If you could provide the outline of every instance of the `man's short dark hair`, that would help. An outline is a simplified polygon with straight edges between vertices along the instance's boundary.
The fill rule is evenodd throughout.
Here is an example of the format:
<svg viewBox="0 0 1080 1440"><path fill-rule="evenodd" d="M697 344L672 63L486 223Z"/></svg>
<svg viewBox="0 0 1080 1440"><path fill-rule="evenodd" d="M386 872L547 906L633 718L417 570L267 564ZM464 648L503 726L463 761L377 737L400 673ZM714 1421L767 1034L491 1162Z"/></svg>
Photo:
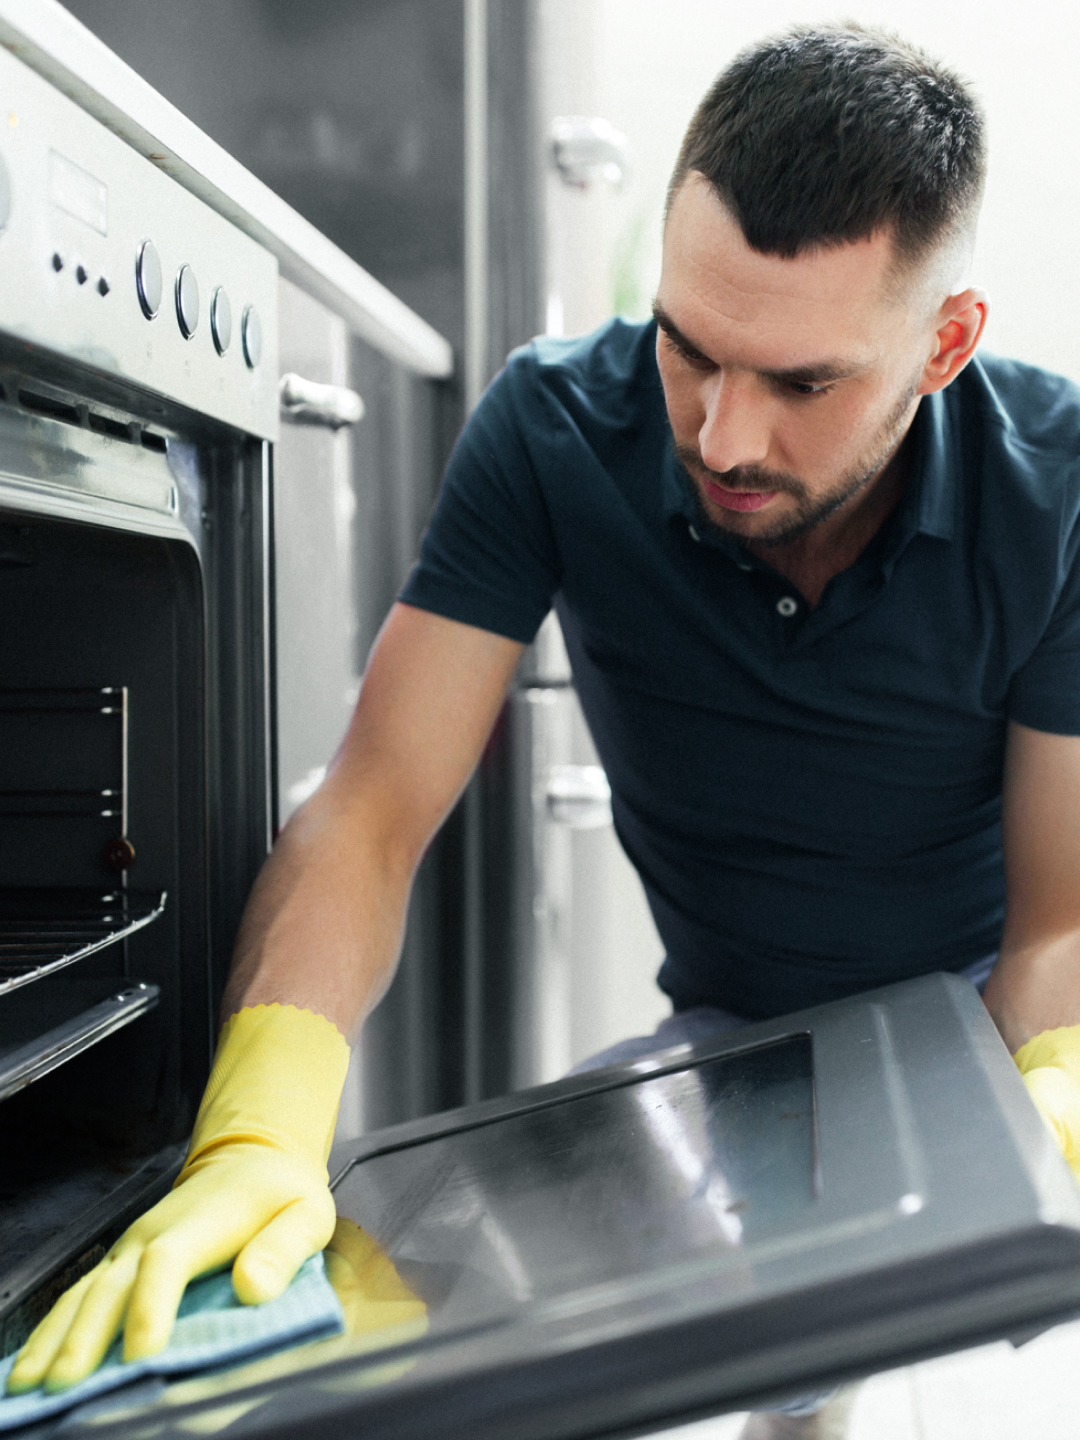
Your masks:
<svg viewBox="0 0 1080 1440"><path fill-rule="evenodd" d="M669 188L668 205L691 172L701 172L739 222L748 245L760 252L790 258L810 248L856 241L891 227L901 267L920 260L936 246L973 228L984 182L985 154L981 108L968 87L953 73L895 36L853 25L798 28L743 51L715 81L690 122Z"/></svg>

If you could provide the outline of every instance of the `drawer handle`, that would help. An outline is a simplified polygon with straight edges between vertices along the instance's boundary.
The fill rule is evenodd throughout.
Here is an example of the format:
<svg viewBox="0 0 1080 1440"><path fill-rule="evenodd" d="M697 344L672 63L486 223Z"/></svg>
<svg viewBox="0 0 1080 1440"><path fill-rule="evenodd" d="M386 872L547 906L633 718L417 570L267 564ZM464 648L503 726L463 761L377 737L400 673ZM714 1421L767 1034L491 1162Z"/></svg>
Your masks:
<svg viewBox="0 0 1080 1440"><path fill-rule="evenodd" d="M315 383L293 373L286 373L281 379L279 386L279 398L282 417L295 423L319 425L335 430L358 423L365 415L365 405L359 393L345 387Z"/></svg>
<svg viewBox="0 0 1080 1440"><path fill-rule="evenodd" d="M548 813L553 821L575 829L598 829L612 824L611 791L604 770L598 765L559 765L551 767L548 774L546 794Z"/></svg>

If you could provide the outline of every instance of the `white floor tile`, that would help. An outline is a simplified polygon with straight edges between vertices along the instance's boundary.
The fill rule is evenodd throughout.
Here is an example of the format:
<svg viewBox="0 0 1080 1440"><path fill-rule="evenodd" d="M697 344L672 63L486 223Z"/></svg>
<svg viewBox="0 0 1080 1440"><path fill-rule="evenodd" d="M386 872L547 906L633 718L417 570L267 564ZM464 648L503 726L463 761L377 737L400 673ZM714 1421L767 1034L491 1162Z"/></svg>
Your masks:
<svg viewBox="0 0 1080 1440"><path fill-rule="evenodd" d="M1003 1343L955 1354L915 1366L912 1373L917 1412L921 1429L920 1440L1022 1440L1023 1430L1018 1428L1015 1364L1016 1354L1010 1345Z"/></svg>
<svg viewBox="0 0 1080 1440"><path fill-rule="evenodd" d="M871 1377L859 1387L849 1424L849 1440L922 1440L918 1426L911 1370L899 1369Z"/></svg>
<svg viewBox="0 0 1080 1440"><path fill-rule="evenodd" d="M1080 1440L1080 1321L1053 1329L1018 1349L1004 1342L965 1351L871 1377L860 1386L849 1424L848 1440ZM657 1432L655 1440L736 1440L747 1416L740 1412Z"/></svg>
<svg viewBox="0 0 1080 1440"><path fill-rule="evenodd" d="M1077 1440L1080 1435L1080 1323L1056 1328L1017 1350L1006 1342L965 1351L870 1378L862 1388L853 1413L850 1440Z"/></svg>
<svg viewBox="0 0 1080 1440"><path fill-rule="evenodd" d="M656 1440L736 1440L746 1420L746 1412L729 1414L695 1422L656 1433Z"/></svg>

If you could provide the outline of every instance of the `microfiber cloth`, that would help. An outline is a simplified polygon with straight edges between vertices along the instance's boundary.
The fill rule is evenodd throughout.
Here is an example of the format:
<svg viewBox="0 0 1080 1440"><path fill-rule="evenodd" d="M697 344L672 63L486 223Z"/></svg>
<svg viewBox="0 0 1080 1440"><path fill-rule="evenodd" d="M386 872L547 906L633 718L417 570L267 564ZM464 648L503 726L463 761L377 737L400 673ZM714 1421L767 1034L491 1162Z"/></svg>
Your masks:
<svg viewBox="0 0 1080 1440"><path fill-rule="evenodd" d="M255 1305L242 1305L236 1298L228 1270L189 1283L182 1300L169 1344L162 1352L148 1359L126 1363L122 1359L122 1340L115 1341L99 1368L83 1381L53 1395L40 1389L17 1396L2 1395L0 1399L0 1431L29 1424L75 1407L95 1397L147 1376L175 1376L209 1369L304 1342L339 1334L345 1329L341 1305L326 1275L321 1253L304 1263L289 1288L278 1299ZM0 1361L0 1392L5 1385L16 1356Z"/></svg>

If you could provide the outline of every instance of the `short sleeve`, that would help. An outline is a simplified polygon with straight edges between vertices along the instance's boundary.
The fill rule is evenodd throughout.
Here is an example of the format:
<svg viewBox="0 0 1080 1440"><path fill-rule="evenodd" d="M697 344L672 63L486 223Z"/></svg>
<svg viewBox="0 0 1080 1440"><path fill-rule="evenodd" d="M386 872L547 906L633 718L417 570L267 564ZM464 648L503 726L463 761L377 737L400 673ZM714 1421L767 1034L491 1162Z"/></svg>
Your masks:
<svg viewBox="0 0 1080 1440"><path fill-rule="evenodd" d="M531 643L560 584L561 569L550 514L536 466L537 443L554 417L545 415L547 399L536 381L528 350L517 353L489 388L466 425L454 449L442 483L439 498L422 543L420 558L398 598L404 603L526 643Z"/></svg>
<svg viewBox="0 0 1080 1440"><path fill-rule="evenodd" d="M1033 729L1065 735L1080 734L1080 526L1074 520L1072 531L1062 546L1059 587L1050 619L1030 656L1014 675L1010 684L1007 707L1009 718Z"/></svg>

